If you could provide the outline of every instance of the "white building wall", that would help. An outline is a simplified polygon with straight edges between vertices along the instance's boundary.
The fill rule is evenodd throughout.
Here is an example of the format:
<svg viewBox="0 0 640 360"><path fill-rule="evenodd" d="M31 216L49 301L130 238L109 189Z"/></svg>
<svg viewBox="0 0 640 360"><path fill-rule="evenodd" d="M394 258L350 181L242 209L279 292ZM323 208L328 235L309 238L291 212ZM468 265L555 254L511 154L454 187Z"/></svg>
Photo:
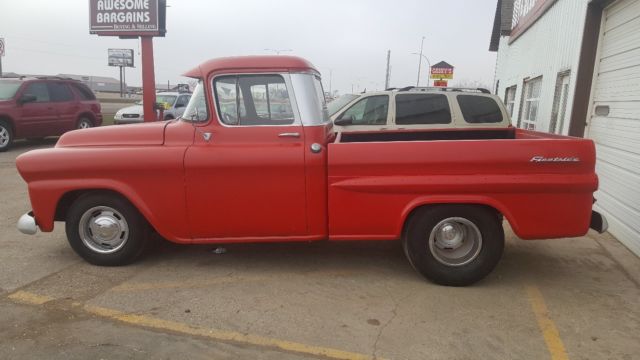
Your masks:
<svg viewBox="0 0 640 360"><path fill-rule="evenodd" d="M542 75L542 86L536 127L537 131L549 131L557 76L559 72L570 70L569 91L565 118L570 120L573 101L577 69L588 0L558 0L553 6L518 38L510 45L508 37L501 37L497 56L496 73L496 81L498 81L498 95L504 100L505 88L516 85L517 89L512 120L515 127L521 109L523 82L524 78L528 77L532 79ZM570 121L565 121L561 134L567 134Z"/></svg>

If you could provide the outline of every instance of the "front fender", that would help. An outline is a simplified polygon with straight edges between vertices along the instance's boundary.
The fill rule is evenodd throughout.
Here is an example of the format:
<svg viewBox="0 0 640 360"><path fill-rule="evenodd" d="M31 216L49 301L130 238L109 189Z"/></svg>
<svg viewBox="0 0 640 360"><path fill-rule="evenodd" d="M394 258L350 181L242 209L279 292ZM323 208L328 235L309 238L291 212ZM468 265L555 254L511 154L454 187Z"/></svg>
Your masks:
<svg viewBox="0 0 640 360"><path fill-rule="evenodd" d="M107 179L83 179L73 180L66 179L62 180L44 180L31 182L28 186L29 193L36 222L42 232L51 232L54 228L54 222L57 206L64 195L70 192L87 192L103 190L111 191L119 194L133 204L160 235L175 242L190 243L191 239L186 231L182 233L169 226L157 216L162 212L152 208L144 198L131 186L123 182Z"/></svg>

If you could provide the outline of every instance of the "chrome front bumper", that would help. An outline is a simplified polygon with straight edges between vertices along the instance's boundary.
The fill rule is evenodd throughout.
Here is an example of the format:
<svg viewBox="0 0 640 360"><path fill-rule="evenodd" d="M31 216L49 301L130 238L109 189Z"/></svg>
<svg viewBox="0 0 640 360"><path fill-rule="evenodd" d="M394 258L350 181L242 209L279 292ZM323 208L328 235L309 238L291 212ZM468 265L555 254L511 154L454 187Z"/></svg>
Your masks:
<svg viewBox="0 0 640 360"><path fill-rule="evenodd" d="M25 234L32 235L36 233L38 228L32 211L22 215L19 219L17 223L17 227L19 231Z"/></svg>
<svg viewBox="0 0 640 360"><path fill-rule="evenodd" d="M592 210L592 212L590 224L590 228L595 230L596 231L601 234L607 231L608 227L608 223L604 215L601 214L594 210Z"/></svg>

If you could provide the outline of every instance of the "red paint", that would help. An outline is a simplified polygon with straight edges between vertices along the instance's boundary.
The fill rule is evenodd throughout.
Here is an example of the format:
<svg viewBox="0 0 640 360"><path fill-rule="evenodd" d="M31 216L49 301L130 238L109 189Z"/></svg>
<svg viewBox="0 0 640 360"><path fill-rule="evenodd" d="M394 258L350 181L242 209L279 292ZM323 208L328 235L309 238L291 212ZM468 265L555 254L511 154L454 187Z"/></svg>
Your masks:
<svg viewBox="0 0 640 360"><path fill-rule="evenodd" d="M153 51L153 36L141 36L141 54L143 85L143 102L144 122L152 122L157 120L157 117L155 107L156 98L155 83L154 62Z"/></svg>
<svg viewBox="0 0 640 360"><path fill-rule="evenodd" d="M36 221L43 231L51 231L56 207L63 195L74 190L107 189L120 193L132 202L162 236L174 242L189 243L307 241L326 239L335 240L380 240L400 238L404 222L413 210L422 205L445 203L481 204L495 208L505 216L518 236L525 239L551 238L583 235L588 231L593 194L597 187L594 143L590 140L519 130L515 130L516 138L505 140L460 140L397 142L339 143L330 126L223 127L216 117L210 90L207 86L210 121L198 125L180 121L101 128L63 135L55 149L31 151L18 157L15 164L28 185ZM187 74L202 77L209 83L214 75L227 72L315 71L309 62L294 57L273 56L221 59L207 62ZM574 163L532 163L533 156L554 157L579 157L582 161ZM300 138L280 138L278 133L299 132ZM322 145L321 153L312 153L309 149L314 142ZM211 132L211 141L206 141L202 135Z"/></svg>

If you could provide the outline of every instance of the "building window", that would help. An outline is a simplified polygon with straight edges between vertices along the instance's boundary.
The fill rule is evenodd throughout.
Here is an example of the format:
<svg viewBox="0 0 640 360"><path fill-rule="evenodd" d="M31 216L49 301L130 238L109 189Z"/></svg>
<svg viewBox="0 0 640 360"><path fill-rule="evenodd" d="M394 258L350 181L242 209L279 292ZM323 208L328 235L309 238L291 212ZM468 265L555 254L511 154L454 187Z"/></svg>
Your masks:
<svg viewBox="0 0 640 360"><path fill-rule="evenodd" d="M521 119L520 127L524 129L535 130L539 111L539 105L541 93L542 76L531 80L525 81L524 85L523 104L523 110L520 117Z"/></svg>
<svg viewBox="0 0 640 360"><path fill-rule="evenodd" d="M509 116L513 116L513 111L515 103L515 99L516 91L517 87L515 85L506 89L505 96L505 103Z"/></svg>
<svg viewBox="0 0 640 360"><path fill-rule="evenodd" d="M566 112L568 99L569 87L570 71L565 71L558 74L555 90L551 119L549 128L549 132L561 134L567 116Z"/></svg>

